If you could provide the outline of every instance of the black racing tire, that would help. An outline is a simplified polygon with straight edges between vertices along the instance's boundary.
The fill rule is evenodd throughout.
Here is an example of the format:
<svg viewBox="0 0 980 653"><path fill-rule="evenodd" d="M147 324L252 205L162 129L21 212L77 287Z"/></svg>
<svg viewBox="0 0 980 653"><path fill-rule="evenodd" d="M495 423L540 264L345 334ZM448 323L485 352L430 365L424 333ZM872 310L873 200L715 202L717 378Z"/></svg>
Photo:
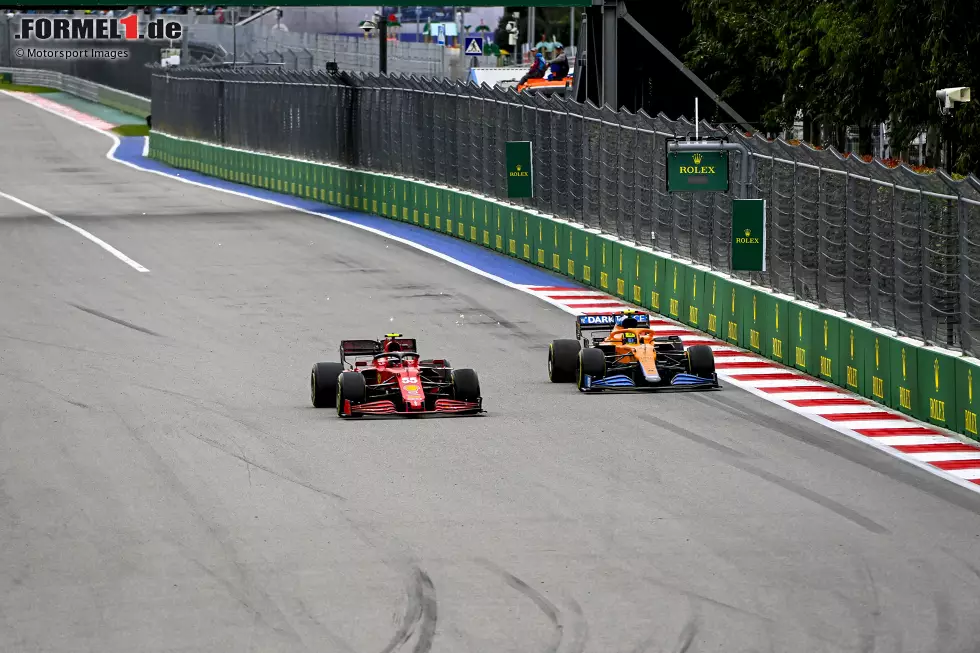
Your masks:
<svg viewBox="0 0 980 653"><path fill-rule="evenodd" d="M549 379L554 383L575 383L579 353L582 349L580 341L573 339L557 339L552 342L549 347L548 363Z"/></svg>
<svg viewBox="0 0 980 653"><path fill-rule="evenodd" d="M583 389L585 375L591 376L595 379L600 379L604 378L606 370L606 361L604 353L600 349L594 348L585 348L580 351L578 362L578 387Z"/></svg>
<svg viewBox="0 0 980 653"><path fill-rule="evenodd" d="M364 402L366 398L366 382L362 373L351 371L344 371L339 377L336 392L336 408L339 416L344 417L348 417L343 414L344 404L347 399L353 404L358 404ZM356 414L351 417L362 417Z"/></svg>
<svg viewBox="0 0 980 653"><path fill-rule="evenodd" d="M689 371L692 375L707 379L714 378L715 370L715 363L712 349L707 345L695 345L687 349L688 365Z"/></svg>
<svg viewBox="0 0 980 653"><path fill-rule="evenodd" d="M465 368L452 370L452 378L454 398L459 401L475 402L481 399L481 392L480 385L477 373L472 369Z"/></svg>
<svg viewBox="0 0 980 653"><path fill-rule="evenodd" d="M328 408L335 407L337 392L338 377L344 370L343 363L325 362L315 363L310 375L311 399L314 408Z"/></svg>

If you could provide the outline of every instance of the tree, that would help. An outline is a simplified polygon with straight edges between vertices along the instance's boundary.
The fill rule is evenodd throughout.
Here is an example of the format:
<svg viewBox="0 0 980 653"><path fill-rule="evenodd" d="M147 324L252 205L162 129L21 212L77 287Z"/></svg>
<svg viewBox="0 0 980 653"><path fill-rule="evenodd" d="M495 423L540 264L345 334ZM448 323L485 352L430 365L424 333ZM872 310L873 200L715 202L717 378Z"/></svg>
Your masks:
<svg viewBox="0 0 980 653"><path fill-rule="evenodd" d="M779 59L776 41L777 26L770 18L772 4L766 0L688 0L687 7L691 14L694 29L684 42L688 50L682 60L725 100L750 120L760 125L763 131L772 132L780 130L782 121L772 112L781 104L785 81L785 75Z"/></svg>
<svg viewBox="0 0 980 653"><path fill-rule="evenodd" d="M980 101L956 107L953 117L942 117L935 93L940 88L968 85L980 92L980 2L971 0L699 0L687 0L695 27L686 41L686 61L740 111L751 117L760 116L765 129L774 131L793 123L802 113L805 139L819 145L824 131L838 148L843 148L846 128L857 125L859 129L859 152L870 153L872 126L888 120L894 150L901 155L920 132L929 132L929 162L936 165L938 136L953 144L952 160L958 173L980 169Z"/></svg>
<svg viewBox="0 0 980 653"><path fill-rule="evenodd" d="M875 33L877 23L875 0L840 0L819 4L814 8L812 16L816 31L820 65L824 71L822 88L818 89L819 101L824 108L823 114L833 121L837 135L835 139L838 150L844 147L843 131L849 126L859 126L859 153L870 154L872 150L872 126L887 119L887 104L881 87L884 74L884 62Z"/></svg>

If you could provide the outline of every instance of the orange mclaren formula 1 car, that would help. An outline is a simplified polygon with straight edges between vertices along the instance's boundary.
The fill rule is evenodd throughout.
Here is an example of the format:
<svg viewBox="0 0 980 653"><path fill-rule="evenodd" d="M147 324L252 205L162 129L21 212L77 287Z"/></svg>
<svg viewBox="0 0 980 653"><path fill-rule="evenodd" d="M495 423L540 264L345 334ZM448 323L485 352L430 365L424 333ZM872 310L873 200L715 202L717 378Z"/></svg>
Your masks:
<svg viewBox="0 0 980 653"><path fill-rule="evenodd" d="M392 415L414 417L435 414L475 415L484 412L478 376L473 369L455 369L445 359L422 359L418 353L416 340L392 333L379 340L343 340L340 345L340 362L322 362L314 364L310 378L311 400L315 408L333 407L342 418L357 418L366 415ZM352 356L355 362L347 361Z"/></svg>
<svg viewBox="0 0 980 653"><path fill-rule="evenodd" d="M569 91L573 85L573 77L570 75L561 80L553 80L541 78L532 78L523 83L518 85L516 89L517 93L530 93L547 94L558 93L563 94Z"/></svg>
<svg viewBox="0 0 980 653"><path fill-rule="evenodd" d="M612 390L695 390L720 388L715 370L713 351L704 344L685 348L679 336L657 336L652 328L649 314L632 311L624 311L617 313L582 315L577 317L576 339L555 339L549 347L548 367L551 381L557 383L575 382L580 391L589 392ZM597 331L605 331L603 335L591 335Z"/></svg>

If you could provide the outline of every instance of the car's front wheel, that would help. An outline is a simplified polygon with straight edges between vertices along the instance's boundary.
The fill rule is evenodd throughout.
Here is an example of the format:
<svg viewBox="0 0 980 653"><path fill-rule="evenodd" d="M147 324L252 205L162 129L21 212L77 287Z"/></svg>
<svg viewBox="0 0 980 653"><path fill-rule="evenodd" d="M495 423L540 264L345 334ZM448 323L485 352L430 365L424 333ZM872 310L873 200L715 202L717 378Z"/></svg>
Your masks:
<svg viewBox="0 0 980 653"><path fill-rule="evenodd" d="M698 377L708 379L713 379L715 372L715 362L712 349L707 345L696 345L687 349L688 365L691 374Z"/></svg>
<svg viewBox="0 0 980 653"><path fill-rule="evenodd" d="M581 350L579 354L578 365L578 387L581 389L585 388L585 376L589 376L594 380L605 378L606 368L606 361L604 353L600 349L594 348L587 348Z"/></svg>
<svg viewBox="0 0 980 653"><path fill-rule="evenodd" d="M474 369L453 369L452 376L454 398L459 401L474 402L478 401L481 397L481 391L478 376Z"/></svg>
<svg viewBox="0 0 980 653"><path fill-rule="evenodd" d="M359 372L345 371L339 376L336 393L336 406L339 417L361 417L362 415L356 413L349 416L344 414L345 403L348 401L353 405L359 404L364 402L366 398L366 383L363 375Z"/></svg>

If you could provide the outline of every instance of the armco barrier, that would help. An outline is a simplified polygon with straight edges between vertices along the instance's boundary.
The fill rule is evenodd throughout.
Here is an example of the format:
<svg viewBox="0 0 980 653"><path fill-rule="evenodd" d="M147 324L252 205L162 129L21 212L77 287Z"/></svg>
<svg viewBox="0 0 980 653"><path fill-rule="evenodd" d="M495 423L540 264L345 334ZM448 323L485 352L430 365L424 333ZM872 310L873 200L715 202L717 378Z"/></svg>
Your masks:
<svg viewBox="0 0 980 653"><path fill-rule="evenodd" d="M44 86L57 89L109 107L144 118L150 114L150 99L59 72L44 70L0 67L0 74L10 74L13 84Z"/></svg>
<svg viewBox="0 0 980 653"><path fill-rule="evenodd" d="M326 164L238 150L151 132L149 156L175 167L189 169L229 180L367 212L425 227L537 265L675 319L711 335L840 386L923 421L953 430L979 441L977 417L980 412L980 363L885 331L744 282L566 222L463 191Z"/></svg>

